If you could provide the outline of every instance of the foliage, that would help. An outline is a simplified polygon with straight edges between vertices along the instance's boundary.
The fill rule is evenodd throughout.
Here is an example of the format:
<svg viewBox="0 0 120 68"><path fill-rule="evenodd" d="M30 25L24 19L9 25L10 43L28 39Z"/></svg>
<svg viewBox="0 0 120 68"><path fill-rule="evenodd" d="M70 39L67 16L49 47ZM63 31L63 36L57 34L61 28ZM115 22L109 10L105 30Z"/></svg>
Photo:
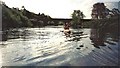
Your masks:
<svg viewBox="0 0 120 68"><path fill-rule="evenodd" d="M52 20L51 19L51 17L47 15L43 14L38 13L40 14L36 14L27 10L26 10L24 6L21 7L24 8L20 10L17 8L9 8L4 2L2 5L2 13L3 11L2 16L2 29L5 30L11 28L26 27L33 27L40 26L44 26L48 24L48 21Z"/></svg>
<svg viewBox="0 0 120 68"><path fill-rule="evenodd" d="M105 3L96 3L93 5L92 14L91 15L93 19L97 18L95 19L101 19L106 18L107 14L108 16L109 10L110 9L106 8L107 7L103 4Z"/></svg>
<svg viewBox="0 0 120 68"><path fill-rule="evenodd" d="M83 14L84 13L79 10L74 10L74 12L72 14L72 24L73 28L78 28L78 25L82 26L82 22L81 19L82 19L86 16Z"/></svg>
<svg viewBox="0 0 120 68"><path fill-rule="evenodd" d="M107 9L104 5L104 3L97 3L93 5L92 16L93 20L91 21L92 25L91 26L93 29L97 29L98 32L106 32L110 33L108 32L116 33L116 34L120 31L118 30L120 25L119 23L120 17L120 11L118 9L114 8L111 10Z"/></svg>
<svg viewBox="0 0 120 68"><path fill-rule="evenodd" d="M21 13L19 9L14 8L10 8L3 4L2 7L3 14L2 15L3 21L2 25L3 23L3 31L5 29L19 27L27 27L30 26L28 27L32 26L32 25L28 18Z"/></svg>

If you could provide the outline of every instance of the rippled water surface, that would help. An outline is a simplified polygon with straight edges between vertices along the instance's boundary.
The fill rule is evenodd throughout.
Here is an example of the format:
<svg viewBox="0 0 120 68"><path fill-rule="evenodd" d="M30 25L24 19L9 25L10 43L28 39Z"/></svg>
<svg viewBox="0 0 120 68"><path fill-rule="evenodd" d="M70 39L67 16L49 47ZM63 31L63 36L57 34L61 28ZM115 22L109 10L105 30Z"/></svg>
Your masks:
<svg viewBox="0 0 120 68"><path fill-rule="evenodd" d="M106 42L103 42L105 46L99 46L99 48L96 48L93 44L95 43L90 40L90 33L91 29L82 29L78 30L76 29L72 29L70 30L74 33L69 36L71 37L66 37L64 33L63 32L63 28L60 26L48 26L50 27L38 28L29 28L11 29L11 30L7 32L7 41L0 42L0 46L2 57L2 65L5 66L96 66L100 65L99 66L103 65L110 66L118 65L118 56L119 58L118 51L118 47L119 41L114 41L112 37L106 36Z"/></svg>

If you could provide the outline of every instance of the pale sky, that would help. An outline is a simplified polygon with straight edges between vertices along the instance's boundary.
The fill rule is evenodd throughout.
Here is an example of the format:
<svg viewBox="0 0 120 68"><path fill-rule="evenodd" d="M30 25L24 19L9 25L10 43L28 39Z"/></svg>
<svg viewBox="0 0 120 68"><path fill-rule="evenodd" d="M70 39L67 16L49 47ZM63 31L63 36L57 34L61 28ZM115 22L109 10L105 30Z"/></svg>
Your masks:
<svg viewBox="0 0 120 68"><path fill-rule="evenodd" d="M91 18L91 15L92 5L97 2L117 2L120 0L1 0L6 3L6 5L12 8L12 7L16 7L21 9L21 6L25 6L26 9L30 11L38 14L39 12L41 13L45 13L43 14L48 15L52 17L53 18L71 18L71 14L73 13L73 10L79 10L83 11L84 15L85 13L86 18Z"/></svg>

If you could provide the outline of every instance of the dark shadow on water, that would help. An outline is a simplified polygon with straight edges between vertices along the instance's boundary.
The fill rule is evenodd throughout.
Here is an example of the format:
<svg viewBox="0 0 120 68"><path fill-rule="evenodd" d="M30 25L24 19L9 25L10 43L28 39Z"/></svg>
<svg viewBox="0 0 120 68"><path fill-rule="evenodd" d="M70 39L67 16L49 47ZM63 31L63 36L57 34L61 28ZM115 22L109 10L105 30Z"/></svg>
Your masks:
<svg viewBox="0 0 120 68"><path fill-rule="evenodd" d="M100 46L106 46L105 42L106 43L107 43L111 45L115 45L117 44L113 42L118 42L119 38L118 40L119 35L118 37L118 32L114 31L116 32L110 32L112 31L107 32L107 29L105 30L100 31L99 29L91 29L90 39L93 44L91 44L95 47L100 49L99 45ZM114 34L113 35L113 33L114 33ZM110 38L112 39L109 39Z"/></svg>
<svg viewBox="0 0 120 68"><path fill-rule="evenodd" d="M1 35L2 35L2 41L6 41L10 39L17 39L22 37L24 40L25 36L29 36L29 31L24 29L21 31L20 30L16 28L17 29L13 28L15 29L11 29L4 31L3 31ZM23 36L24 36L24 37L23 38Z"/></svg>
<svg viewBox="0 0 120 68"><path fill-rule="evenodd" d="M66 41L71 41L69 42L73 41L77 42L81 40L81 38L87 38L85 37L80 37L84 34L83 33L81 30L80 32L78 31L74 32L70 32L72 33L68 36L66 34L66 39L67 37L72 38Z"/></svg>
<svg viewBox="0 0 120 68"><path fill-rule="evenodd" d="M19 38L23 39L23 41L27 41L28 39L34 39L35 37L34 37L34 34L35 36L39 36L37 39L50 39L45 37L45 36L48 36L50 33L49 32L42 32L42 31L40 31L36 33L34 31L28 30L26 28L20 28L18 29L19 28L9 29L10 30L2 31L2 33L1 33L1 38L0 38L0 41L6 41L10 39L18 39ZM39 33L37 34L37 33ZM39 35L38 35L39 34Z"/></svg>

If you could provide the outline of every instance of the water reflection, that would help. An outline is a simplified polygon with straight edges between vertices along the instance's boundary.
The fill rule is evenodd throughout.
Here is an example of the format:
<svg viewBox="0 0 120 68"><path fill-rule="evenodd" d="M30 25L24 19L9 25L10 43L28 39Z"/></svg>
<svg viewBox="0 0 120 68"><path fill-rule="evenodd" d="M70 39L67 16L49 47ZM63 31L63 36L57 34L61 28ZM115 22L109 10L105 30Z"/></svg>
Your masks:
<svg viewBox="0 0 120 68"><path fill-rule="evenodd" d="M103 32L101 32L96 29L91 29L91 33L90 38L93 43L94 46L98 48L100 47L98 46L105 46L104 42L105 40L105 33Z"/></svg>
<svg viewBox="0 0 120 68"><path fill-rule="evenodd" d="M108 64L107 62L111 63L111 65L115 65L116 64L118 59L116 57L117 53L118 55L117 46L110 47L115 44L117 43L112 40L116 40L114 39L114 35L109 33L104 32L100 34L96 29L78 29L80 30L71 29L71 32L70 37L66 37L64 33L60 31L64 29L61 27L48 27L44 28L29 28L11 29L11 30L7 32L7 41L5 41L1 42L5 45L2 46L6 45L6 47L1 48L3 56L3 61L5 62L1 63L5 66L13 65L14 66L47 66L45 65L52 66L59 66L72 65L76 66L83 65L100 65L98 64L105 65L100 63L104 62L102 63ZM106 46L101 49L98 49L91 45L93 43L97 48L98 46L105 44L103 45L107 45L107 48ZM101 59L105 59L106 60L101 60ZM114 63L112 62L110 61L114 61ZM90 33L91 31L91 35ZM91 62L92 60L92 64ZM92 39L92 42L91 41ZM108 45L109 44L111 45Z"/></svg>
<svg viewBox="0 0 120 68"><path fill-rule="evenodd" d="M27 32L30 32L24 29L8 29L10 30L2 31L1 37L2 35L2 41L6 41L10 39L14 39L21 38L25 39L24 38L30 34ZM24 36L25 37L23 37L23 36Z"/></svg>
<svg viewBox="0 0 120 68"><path fill-rule="evenodd" d="M36 32L26 28L21 28L19 29L10 29L6 31L3 31L1 35L2 36L2 40L0 41L6 41L12 39L18 39L19 38L24 40L22 41L26 41L30 39L48 39L46 36L51 33L47 32L39 31ZM38 27L37 29L39 29ZM40 30L41 30L41 29L40 28ZM37 36L36 37L36 35L37 35Z"/></svg>
<svg viewBox="0 0 120 68"><path fill-rule="evenodd" d="M118 37L118 32L115 31L115 32L108 31L108 29L101 30L99 29L91 29L90 38L91 42L93 42L93 44L92 45L97 48L101 48L98 46L106 46L105 43L108 43L112 45L116 45L110 41L118 42L118 39L119 35Z"/></svg>
<svg viewBox="0 0 120 68"><path fill-rule="evenodd" d="M74 28L73 30L70 30L70 33L67 34L64 32L65 35L66 36L66 38L71 38L67 40L71 42L73 41L77 42L80 41L81 38L83 38L83 37L80 36L86 35L85 34L84 35L82 29L77 29L76 31ZM85 38L85 37L84 38Z"/></svg>

